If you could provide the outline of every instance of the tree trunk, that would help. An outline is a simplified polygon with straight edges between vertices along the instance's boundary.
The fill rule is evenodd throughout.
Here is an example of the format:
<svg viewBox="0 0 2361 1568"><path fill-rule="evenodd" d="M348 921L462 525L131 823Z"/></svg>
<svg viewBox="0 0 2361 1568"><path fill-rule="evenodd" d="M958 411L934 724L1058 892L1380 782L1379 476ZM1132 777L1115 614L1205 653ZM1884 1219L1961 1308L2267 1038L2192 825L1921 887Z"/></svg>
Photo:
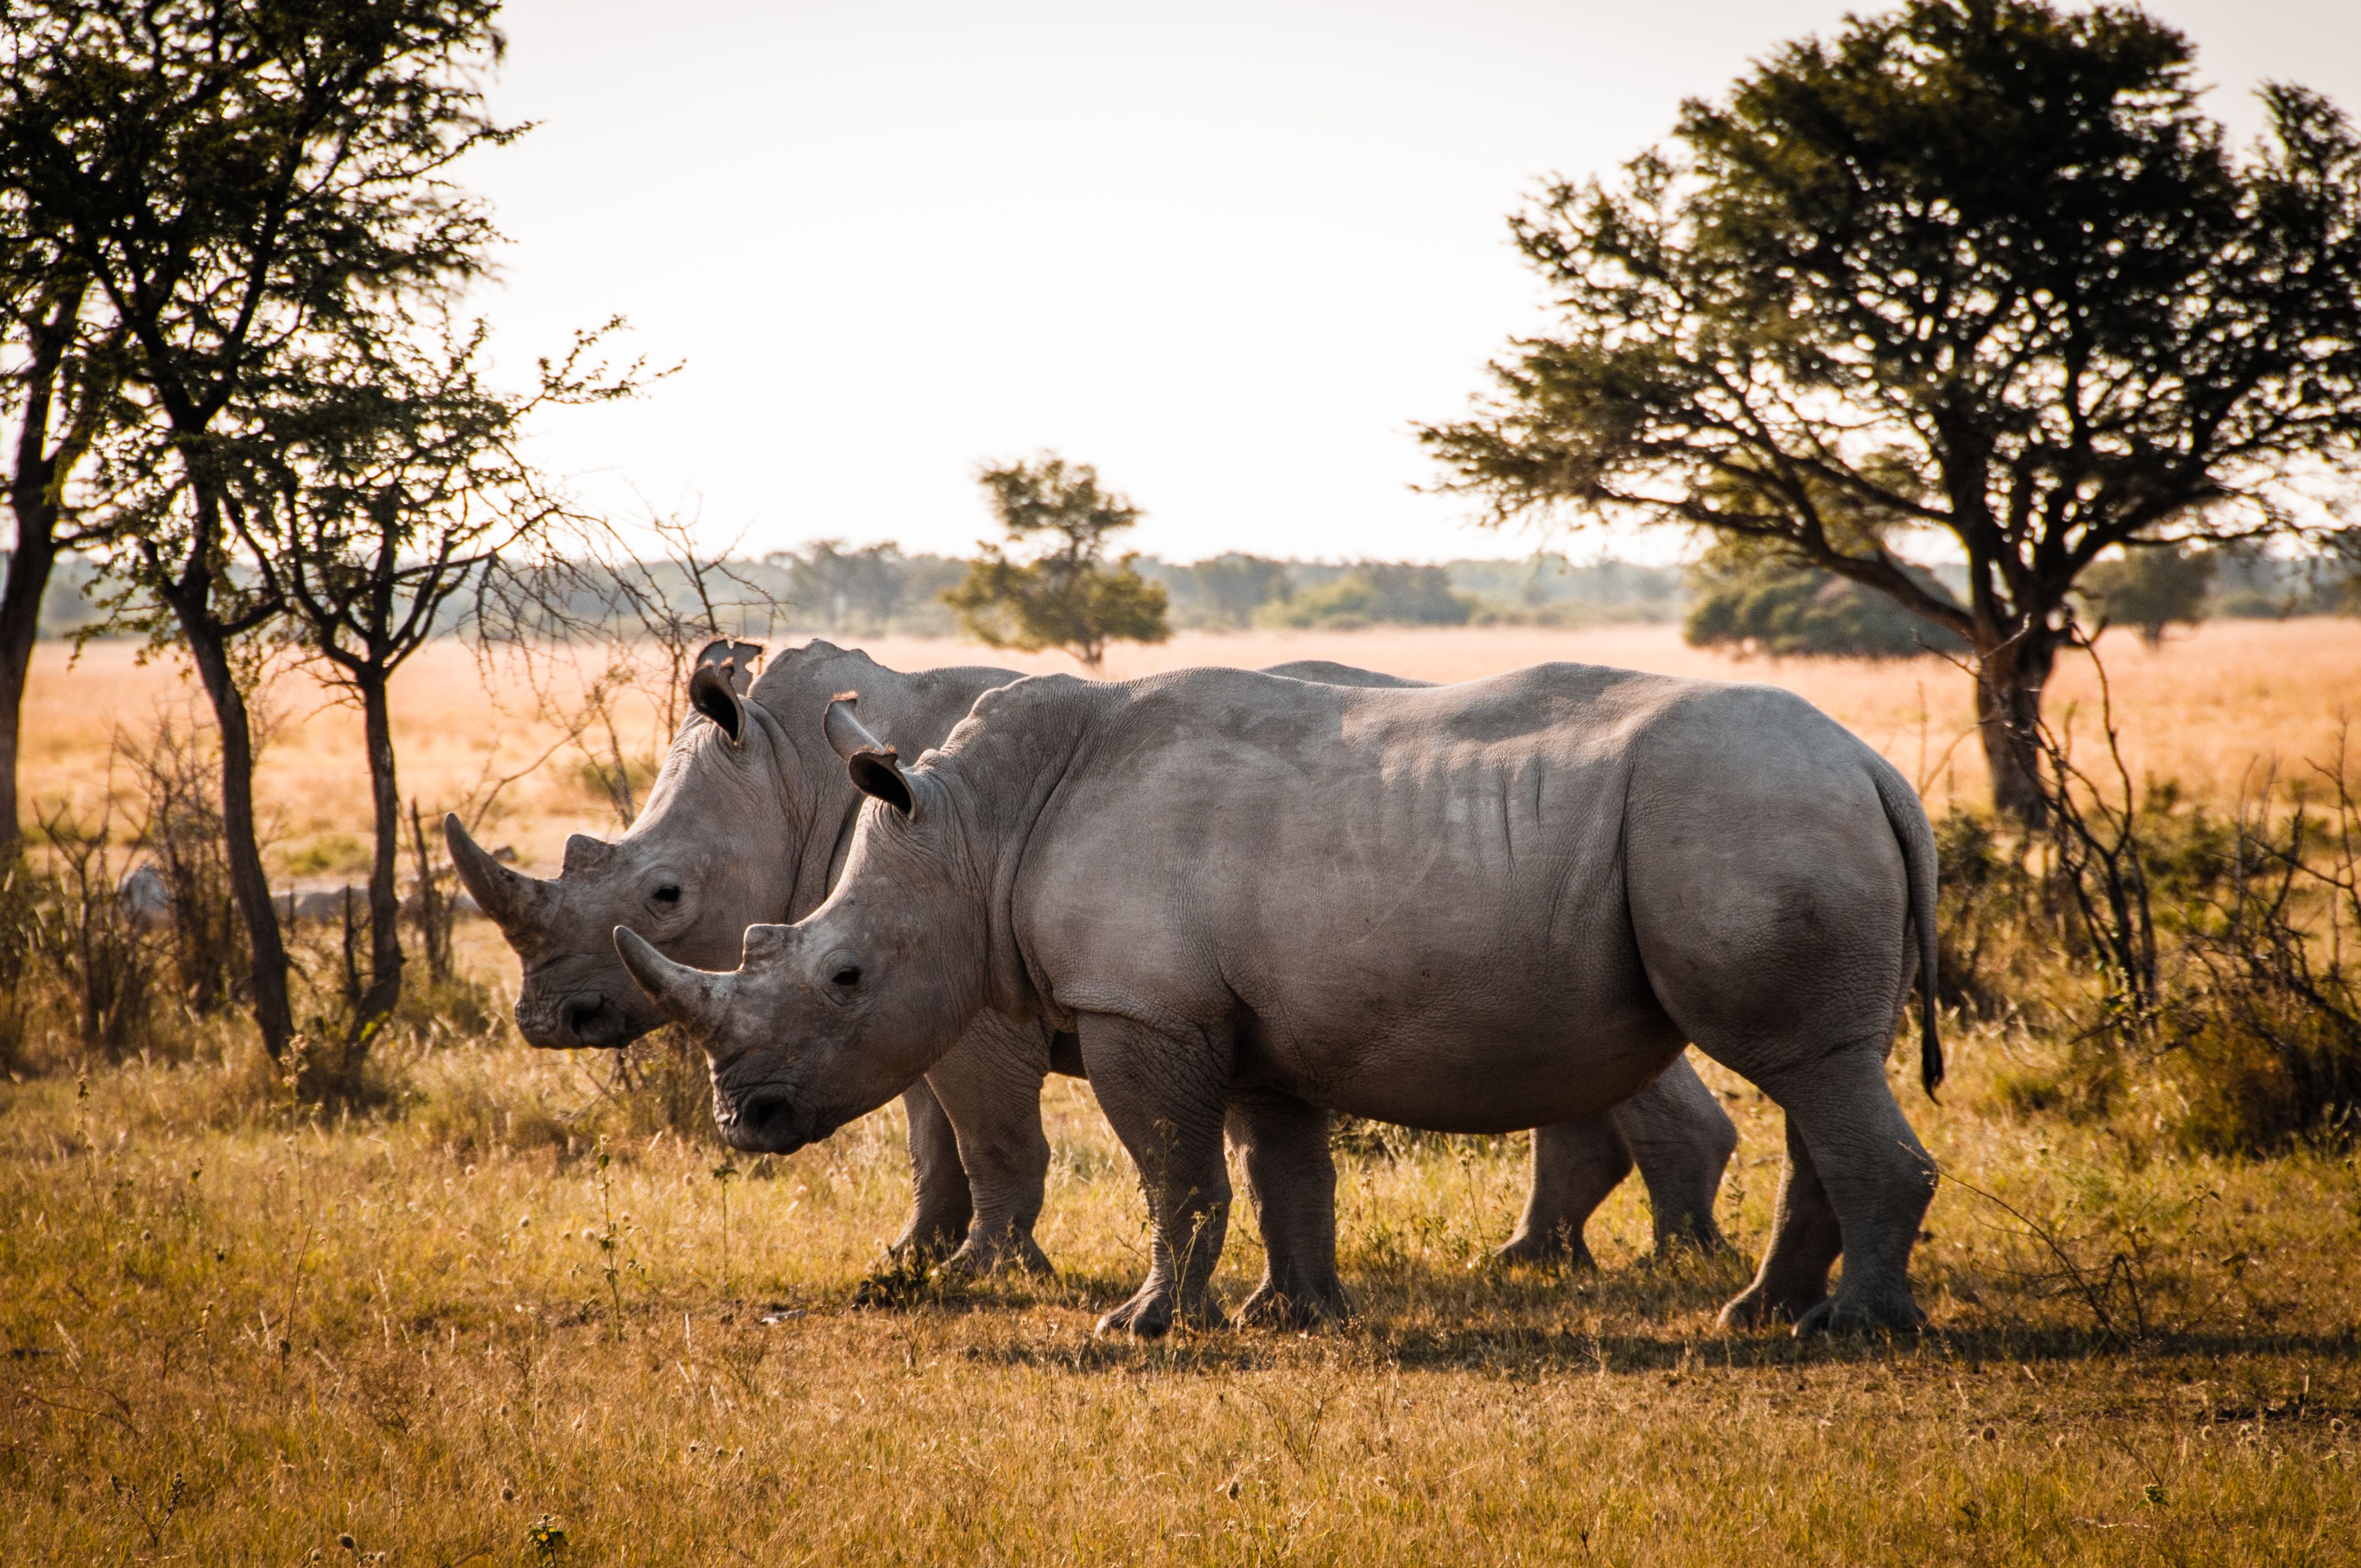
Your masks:
<svg viewBox="0 0 2361 1568"><path fill-rule="evenodd" d="M1994 807L2035 829L2047 825L2048 809L2037 736L2044 689L2054 665L2058 637L2041 618L2016 637L1978 648L1977 704L1981 738L1990 771Z"/></svg>
<svg viewBox="0 0 2361 1568"><path fill-rule="evenodd" d="M413 797L409 807L415 870L416 923L430 981L439 982L451 978L449 905L439 879L417 798Z"/></svg>
<svg viewBox="0 0 2361 1568"><path fill-rule="evenodd" d="M201 607L175 601L173 606L214 714L220 735L223 821L229 881L248 936L254 1014L267 1051L274 1061L282 1060L293 1031L288 987L289 962L257 840L253 798L254 749L248 711L230 663L226 641Z"/></svg>
<svg viewBox="0 0 2361 1568"><path fill-rule="evenodd" d="M366 743L373 806L374 850L369 889L371 949L369 983L360 997L353 1025L357 1045L368 1030L392 1012L399 1000L404 959L399 935L400 908L396 870L401 824L388 698L388 671L374 667L358 672L355 678L362 698Z"/></svg>
<svg viewBox="0 0 2361 1568"><path fill-rule="evenodd" d="M9 558L5 592L0 592L0 864L13 860L20 842L18 762L22 701L38 636L39 613L55 563L54 512L35 502L28 506L20 496L15 506L17 544Z"/></svg>

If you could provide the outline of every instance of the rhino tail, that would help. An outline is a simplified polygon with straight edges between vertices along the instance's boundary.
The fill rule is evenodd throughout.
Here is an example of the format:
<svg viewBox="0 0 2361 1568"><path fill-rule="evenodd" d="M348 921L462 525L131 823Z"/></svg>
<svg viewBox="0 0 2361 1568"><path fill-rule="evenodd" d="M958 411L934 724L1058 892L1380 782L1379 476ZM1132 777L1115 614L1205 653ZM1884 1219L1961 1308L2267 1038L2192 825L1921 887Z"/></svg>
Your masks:
<svg viewBox="0 0 2361 1568"><path fill-rule="evenodd" d="M1935 839L1923 806L1907 782L1885 759L1872 755L1872 774L1886 817L1904 855L1912 928L1917 940L1917 987L1920 1007L1921 1082L1930 1101L1946 1076L1938 1018L1938 944L1937 932L1938 857Z"/></svg>

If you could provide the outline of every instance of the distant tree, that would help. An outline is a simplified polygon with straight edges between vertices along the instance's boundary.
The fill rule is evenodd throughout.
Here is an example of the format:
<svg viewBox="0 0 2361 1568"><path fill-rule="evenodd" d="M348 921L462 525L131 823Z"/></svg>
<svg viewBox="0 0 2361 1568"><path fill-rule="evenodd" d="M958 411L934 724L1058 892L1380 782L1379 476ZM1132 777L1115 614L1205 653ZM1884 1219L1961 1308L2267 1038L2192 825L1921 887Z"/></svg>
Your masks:
<svg viewBox="0 0 2361 1568"><path fill-rule="evenodd" d="M1205 624L1240 630L1251 625L1257 612L1268 604L1289 598L1293 591L1292 571L1287 562L1245 554L1228 554L1184 566L1167 568L1167 577L1195 599L1198 616Z"/></svg>
<svg viewBox="0 0 2361 1568"><path fill-rule="evenodd" d="M1780 656L1905 657L1929 651L1958 652L1967 646L1955 632L1914 615L1893 598L1848 579L1744 543L1727 542L1710 550L1690 573L1693 599L1684 629L1685 641L1698 646L1736 646ZM1928 593L1949 598L1949 595L1922 568L1915 568Z"/></svg>
<svg viewBox="0 0 2361 1568"><path fill-rule="evenodd" d="M1109 641L1162 641L1170 637L1166 590L1141 578L1129 554L1110 564L1105 559L1108 536L1135 525L1141 513L1119 495L1101 491L1094 468L1045 454L1031 461L982 468L977 477L1006 533L1005 542L980 542L980 554L961 584L941 595L969 631L992 646L1033 650L1062 647L1095 675ZM1011 547L1037 546L1030 561L1011 559Z"/></svg>
<svg viewBox="0 0 2361 1568"><path fill-rule="evenodd" d="M494 233L486 208L447 184L449 166L471 148L513 136L484 115L480 74L503 49L489 0L6 0L1 12L15 83L0 205L18 207L91 291L123 340L129 444L112 472L136 488L106 563L152 635L186 650L218 721L228 874L250 940L252 1005L267 1050L280 1057L292 1035L287 959L256 837L247 643L285 609L275 587L239 557L234 410L271 366L305 338L394 297L431 297L481 273Z"/></svg>
<svg viewBox="0 0 2361 1568"><path fill-rule="evenodd" d="M1335 580L1301 591L1284 604L1269 608L1264 618L1272 624L1303 627L1323 626L1346 630L1373 624L1460 625L1469 621L1476 609L1473 598L1453 592L1447 572L1433 565L1366 562L1357 564Z"/></svg>
<svg viewBox="0 0 2361 1568"><path fill-rule="evenodd" d="M2217 553L2171 546L2130 549L2122 559L2095 562L2081 579L2081 595L2105 621L2134 627L2150 648L2160 645L2170 625L2194 626L2204 620L2218 562Z"/></svg>
<svg viewBox="0 0 2361 1568"><path fill-rule="evenodd" d="M904 557L898 545L891 542L853 548L839 538L812 541L797 552L782 553L768 559L787 568L789 595L795 606L807 616L816 616L821 629L832 633L851 629L882 632L890 627L906 595Z"/></svg>
<svg viewBox="0 0 2361 1568"><path fill-rule="evenodd" d="M2361 459L2361 143L2335 107L2299 87L2266 87L2267 137L2242 161L2200 107L2188 40L2138 10L2106 5L2064 12L2038 0L1912 0L1902 8L1774 51L1720 104L1688 103L1671 145L1642 155L1613 182L1554 183L1512 231L1563 311L1555 335L1520 342L1493 400L1467 421L1421 432L1456 489L1486 497L1496 522L1570 507L1774 543L1793 558L1881 592L1971 644L1982 737L1998 805L2031 821L2044 815L2036 727L2057 652L2072 638L2072 590L2101 557L2133 542L2226 541L2317 529L2328 484ZM1963 601L1932 594L1898 554L1915 531L1946 534L1969 565Z"/></svg>

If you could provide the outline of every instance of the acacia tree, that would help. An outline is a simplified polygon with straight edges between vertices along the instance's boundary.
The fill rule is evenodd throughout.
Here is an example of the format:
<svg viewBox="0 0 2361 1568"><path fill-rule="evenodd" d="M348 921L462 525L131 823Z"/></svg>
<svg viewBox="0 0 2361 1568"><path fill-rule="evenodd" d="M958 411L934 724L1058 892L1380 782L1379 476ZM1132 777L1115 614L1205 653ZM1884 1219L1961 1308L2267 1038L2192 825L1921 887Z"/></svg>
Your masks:
<svg viewBox="0 0 2361 1568"><path fill-rule="evenodd" d="M1100 490L1094 468L1045 454L1032 461L983 467L977 477L1006 533L1004 542L979 542L980 555L960 585L941 594L968 630L990 645L1028 650L1064 648L1094 674L1101 669L1106 644L1114 641L1163 641L1169 638L1166 590L1141 578L1129 554L1110 565L1105 560L1108 536L1135 525L1141 513L1119 495ZM1011 559L1007 549L1039 542L1031 561Z"/></svg>
<svg viewBox="0 0 2361 1568"><path fill-rule="evenodd" d="M1997 805L2030 821L2044 814L2036 730L2056 653L2075 635L2070 595L2092 564L2117 552L2317 531L2327 481L2354 468L2361 433L2361 143L2332 104L2295 86L2265 88L2268 136L2242 160L2198 108L2187 39L2136 10L2107 6L2064 14L2037 0L1913 0L1900 10L1781 49L1719 104L1688 103L1670 145L1643 154L1612 181L1554 182L1511 232L1556 299L1561 326L1494 367L1499 389L1468 420L1420 431L1455 489L1484 498L1495 521L1556 513L1629 515L1759 543L1882 592L1971 645L1981 725ZM1967 560L1966 602L1940 594L1898 554L1916 537L1944 539Z"/></svg>
<svg viewBox="0 0 2361 1568"><path fill-rule="evenodd" d="M335 334L301 344L252 382L236 410L240 435L225 447L234 472L225 508L263 598L283 608L290 635L361 710L373 808L373 856L368 888L369 964L366 981L350 976L346 1072L399 1000L403 966L397 866L402 822L390 709L390 679L405 661L445 626L445 611L519 547L534 548L568 515L517 447L530 418L545 406L609 400L634 390L637 365L614 377L591 362L604 332L581 334L565 359L543 363L537 391L512 395L487 384L481 366L488 334L480 322L460 334L445 319L432 334L399 312L344 316Z"/></svg>
<svg viewBox="0 0 2361 1568"><path fill-rule="evenodd" d="M448 166L470 148L515 135L486 118L477 78L502 49L490 0L8 0L4 15L16 81L5 199L22 207L100 300L125 344L124 384L137 440L117 471L150 488L109 561L131 609L147 609L159 639L177 632L206 691L221 734L224 823L230 878L249 938L254 1009L266 1047L278 1058L292 1034L285 956L254 830L252 736L238 646L283 608L271 584L240 570L232 509L236 480L235 407L260 375L305 339L395 296L434 296L481 272L494 233L483 206L447 185Z"/></svg>

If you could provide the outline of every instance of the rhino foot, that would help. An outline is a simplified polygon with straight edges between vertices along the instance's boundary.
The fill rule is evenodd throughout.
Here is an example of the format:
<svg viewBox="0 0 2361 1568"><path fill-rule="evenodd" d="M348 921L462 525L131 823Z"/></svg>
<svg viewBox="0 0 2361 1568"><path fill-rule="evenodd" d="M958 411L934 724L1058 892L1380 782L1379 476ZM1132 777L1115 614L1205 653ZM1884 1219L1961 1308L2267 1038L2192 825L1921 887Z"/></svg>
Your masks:
<svg viewBox="0 0 2361 1568"><path fill-rule="evenodd" d="M1925 1329L1927 1319L1905 1287L1866 1288L1856 1290L1840 1286L1835 1295L1815 1306L1798 1318L1794 1332L1798 1338L1819 1333L1844 1334L1893 1332L1914 1333Z"/></svg>
<svg viewBox="0 0 2361 1568"><path fill-rule="evenodd" d="M1241 1326L1290 1332L1301 1331L1345 1321L1352 1315L1349 1300L1341 1286L1333 1283L1322 1289L1300 1287L1290 1290L1278 1289L1267 1277L1239 1308L1235 1321Z"/></svg>
<svg viewBox="0 0 2361 1568"><path fill-rule="evenodd" d="M1694 1221L1665 1229L1656 1235L1653 1257L1660 1261L1694 1257L1713 1258L1734 1255L1737 1250L1709 1218L1700 1223Z"/></svg>
<svg viewBox="0 0 2361 1568"><path fill-rule="evenodd" d="M1799 1321L1826 1305L1825 1291L1808 1296L1769 1289L1758 1284L1750 1288L1724 1306L1718 1317L1718 1325L1724 1330L1747 1330L1763 1328L1776 1322Z"/></svg>
<svg viewBox="0 0 2361 1568"><path fill-rule="evenodd" d="M1095 1332L1104 1335L1124 1332L1141 1338L1159 1338L1178 1323L1201 1328L1219 1328L1224 1326L1224 1315L1209 1298L1202 1299L1192 1308L1184 1308L1169 1288L1152 1284L1100 1319Z"/></svg>
<svg viewBox="0 0 2361 1568"><path fill-rule="evenodd" d="M1573 1272L1590 1272L1598 1268L1595 1258L1579 1234L1571 1234L1561 1227L1541 1232L1521 1231L1495 1251L1492 1257L1500 1265L1559 1267Z"/></svg>
<svg viewBox="0 0 2361 1568"><path fill-rule="evenodd" d="M1047 1277L1056 1272L1045 1254L1030 1236L1005 1234L991 1243L972 1235L939 1266L941 1273L979 1278L1004 1270Z"/></svg>
<svg viewBox="0 0 2361 1568"><path fill-rule="evenodd" d="M853 1288L852 1303L857 1309L898 1310L941 1298L947 1281L919 1255L908 1255L866 1276Z"/></svg>

